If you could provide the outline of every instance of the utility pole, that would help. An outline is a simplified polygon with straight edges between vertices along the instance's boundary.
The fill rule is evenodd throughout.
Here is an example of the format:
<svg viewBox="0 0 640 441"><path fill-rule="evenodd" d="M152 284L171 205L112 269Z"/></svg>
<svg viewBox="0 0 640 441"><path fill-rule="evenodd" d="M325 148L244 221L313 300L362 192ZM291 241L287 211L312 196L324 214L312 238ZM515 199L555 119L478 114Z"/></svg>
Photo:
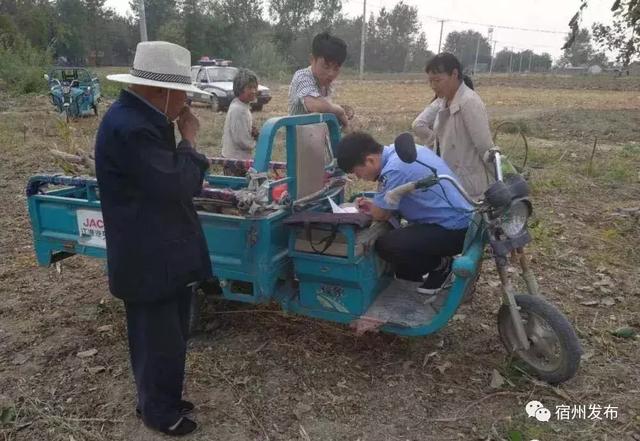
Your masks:
<svg viewBox="0 0 640 441"><path fill-rule="evenodd" d="M529 61L528 70L529 74L531 72L532 64L532 59L533 51L531 51L529 55Z"/></svg>
<svg viewBox="0 0 640 441"><path fill-rule="evenodd" d="M438 50L438 55L441 51L441 44L443 31L443 27L445 20L440 20L441 26L439 39Z"/></svg>
<svg viewBox="0 0 640 441"><path fill-rule="evenodd" d="M473 74L474 76L477 75L477 70L478 58L480 42L481 38L482 38L480 33L478 36L476 50L475 57Z"/></svg>
<svg viewBox="0 0 640 441"><path fill-rule="evenodd" d="M522 64L523 56L523 52L520 52L519 70L519 73L523 72L522 71Z"/></svg>
<svg viewBox="0 0 640 441"><path fill-rule="evenodd" d="M360 58L359 75L361 81L363 79L364 71L365 49L366 31L366 0L364 0L363 5L362 25L361 34L361 45Z"/></svg>
<svg viewBox="0 0 640 441"><path fill-rule="evenodd" d="M492 70L494 63L495 51L496 43L498 42L494 41L493 44L493 46L491 54L490 66L489 70L489 74L492 74Z"/></svg>
<svg viewBox="0 0 640 441"><path fill-rule="evenodd" d="M490 63L489 68L489 72L490 74L492 69L493 63L493 52L495 49L495 43L493 40L493 34L494 30L493 27L489 27L488 30L488 37L489 49L490 53L489 54L490 58L489 63ZM492 51L492 47L493 45L493 49Z"/></svg>
<svg viewBox="0 0 640 441"><path fill-rule="evenodd" d="M144 0L139 0L139 17L140 35L141 41L148 41L147 33L145 9Z"/></svg>
<svg viewBox="0 0 640 441"><path fill-rule="evenodd" d="M510 52L509 70L509 74L513 73L512 72L512 65L513 51L511 50L509 50Z"/></svg>

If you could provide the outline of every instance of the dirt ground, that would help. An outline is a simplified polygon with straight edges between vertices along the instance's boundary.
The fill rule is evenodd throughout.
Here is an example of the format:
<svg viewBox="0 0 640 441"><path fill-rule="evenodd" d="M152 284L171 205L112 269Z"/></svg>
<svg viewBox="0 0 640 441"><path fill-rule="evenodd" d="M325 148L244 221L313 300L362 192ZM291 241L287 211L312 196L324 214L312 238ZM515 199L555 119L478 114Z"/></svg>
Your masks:
<svg viewBox="0 0 640 441"><path fill-rule="evenodd" d="M500 301L498 280L488 261L473 303L462 307L450 325L436 335L420 338L404 338L383 334L354 335L348 327L282 314L276 307L249 307L225 303L209 304L204 313L205 331L190 342L185 395L196 404L195 418L201 426L190 440L359 440L363 441L410 440L582 440L640 441L640 339L616 337L611 333L624 325L640 330L640 120L640 88L626 79L614 84L609 77L596 87L570 88L564 79L529 78L525 81L480 79L478 87L495 123L513 119L527 132L529 176L532 184L535 215L530 225L536 241L529 248L542 290L573 322L585 351L578 376L557 388L546 385L525 374L507 358L497 335L496 314ZM99 118L87 118L67 125L59 121L45 96L0 99L0 440L158 440L166 438L144 428L134 415L135 393L129 369L122 303L109 295L103 262L77 256L63 261L58 269L36 266L24 188L28 177L40 172L62 170L48 149L91 151ZM386 144L406 128L432 96L423 81L387 78L361 82L346 78L337 85L338 102L351 104L357 111L355 126L368 130ZM224 114L198 108L202 123L201 150L210 155L218 155ZM260 122L286 112L287 85L271 84L275 99L253 118ZM548 423L526 416L525 403L538 399L555 414ZM515 158L524 158L523 141L513 134L499 134L498 143ZM560 421L554 412L559 405L586 406L587 414ZM502 384L491 383L497 372L505 379ZM78 353L94 349L96 354L82 358ZM602 409L599 420L588 409ZM599 141L591 161L594 137Z"/></svg>

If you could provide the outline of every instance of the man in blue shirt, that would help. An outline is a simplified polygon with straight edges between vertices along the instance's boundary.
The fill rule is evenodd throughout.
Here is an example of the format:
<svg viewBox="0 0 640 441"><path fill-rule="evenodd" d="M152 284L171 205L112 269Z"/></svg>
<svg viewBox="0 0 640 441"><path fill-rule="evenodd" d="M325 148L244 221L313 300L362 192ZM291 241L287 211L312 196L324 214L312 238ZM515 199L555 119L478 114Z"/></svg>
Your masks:
<svg viewBox="0 0 640 441"><path fill-rule="evenodd" d="M384 260L393 264L398 278L414 281L424 281L418 291L425 294L434 294L440 289L450 273L451 257L462 252L466 231L471 218L471 207L451 183L444 181L425 190L417 190L405 195L395 206L384 200L386 193L398 186L424 178L431 174L430 170L417 162L406 164L397 156L394 145L383 146L368 134L360 132L346 135L336 147L336 157L340 168L347 173L353 173L359 178L380 183L378 191L373 199L360 198L357 203L360 209L371 214L374 220L387 221L396 213L409 222L407 227L395 229L378 239L375 249ZM418 160L437 170L438 174L454 175L445 162L428 148L417 146Z"/></svg>

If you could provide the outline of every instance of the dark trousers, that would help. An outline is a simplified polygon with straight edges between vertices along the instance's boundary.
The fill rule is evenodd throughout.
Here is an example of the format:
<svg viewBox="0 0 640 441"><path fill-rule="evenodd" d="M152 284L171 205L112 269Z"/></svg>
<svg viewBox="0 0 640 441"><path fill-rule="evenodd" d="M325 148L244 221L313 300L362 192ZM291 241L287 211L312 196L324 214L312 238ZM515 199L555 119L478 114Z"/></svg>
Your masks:
<svg viewBox="0 0 640 441"><path fill-rule="evenodd" d="M393 265L398 278L414 281L421 281L423 275L437 268L440 264L442 256L454 256L462 251L467 228L459 230L449 230L435 224L413 224L406 227L392 230L376 241L375 248L381 258Z"/></svg>
<svg viewBox="0 0 640 441"><path fill-rule="evenodd" d="M148 303L125 303L131 364L137 390L138 407L146 424L154 428L165 429L179 421L178 404L182 397L182 393L189 324L189 315L192 292L189 286L181 289L168 299L160 302Z"/></svg>

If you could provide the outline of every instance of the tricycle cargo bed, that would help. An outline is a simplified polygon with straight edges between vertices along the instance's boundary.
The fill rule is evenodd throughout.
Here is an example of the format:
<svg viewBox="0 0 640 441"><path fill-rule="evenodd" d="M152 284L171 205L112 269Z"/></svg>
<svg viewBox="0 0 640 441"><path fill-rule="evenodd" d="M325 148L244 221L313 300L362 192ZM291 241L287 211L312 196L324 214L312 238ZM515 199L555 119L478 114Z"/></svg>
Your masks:
<svg viewBox="0 0 640 441"><path fill-rule="evenodd" d="M214 274L221 283L227 298L240 298L244 301L256 301L273 291L278 278L282 278L287 268L287 233L282 224L282 220L287 214L283 209L254 217L204 212L198 212L209 250ZM106 259L106 243L96 184L88 180L87 186L61 188L31 196L28 201L38 263L45 266L67 257L77 254Z"/></svg>

